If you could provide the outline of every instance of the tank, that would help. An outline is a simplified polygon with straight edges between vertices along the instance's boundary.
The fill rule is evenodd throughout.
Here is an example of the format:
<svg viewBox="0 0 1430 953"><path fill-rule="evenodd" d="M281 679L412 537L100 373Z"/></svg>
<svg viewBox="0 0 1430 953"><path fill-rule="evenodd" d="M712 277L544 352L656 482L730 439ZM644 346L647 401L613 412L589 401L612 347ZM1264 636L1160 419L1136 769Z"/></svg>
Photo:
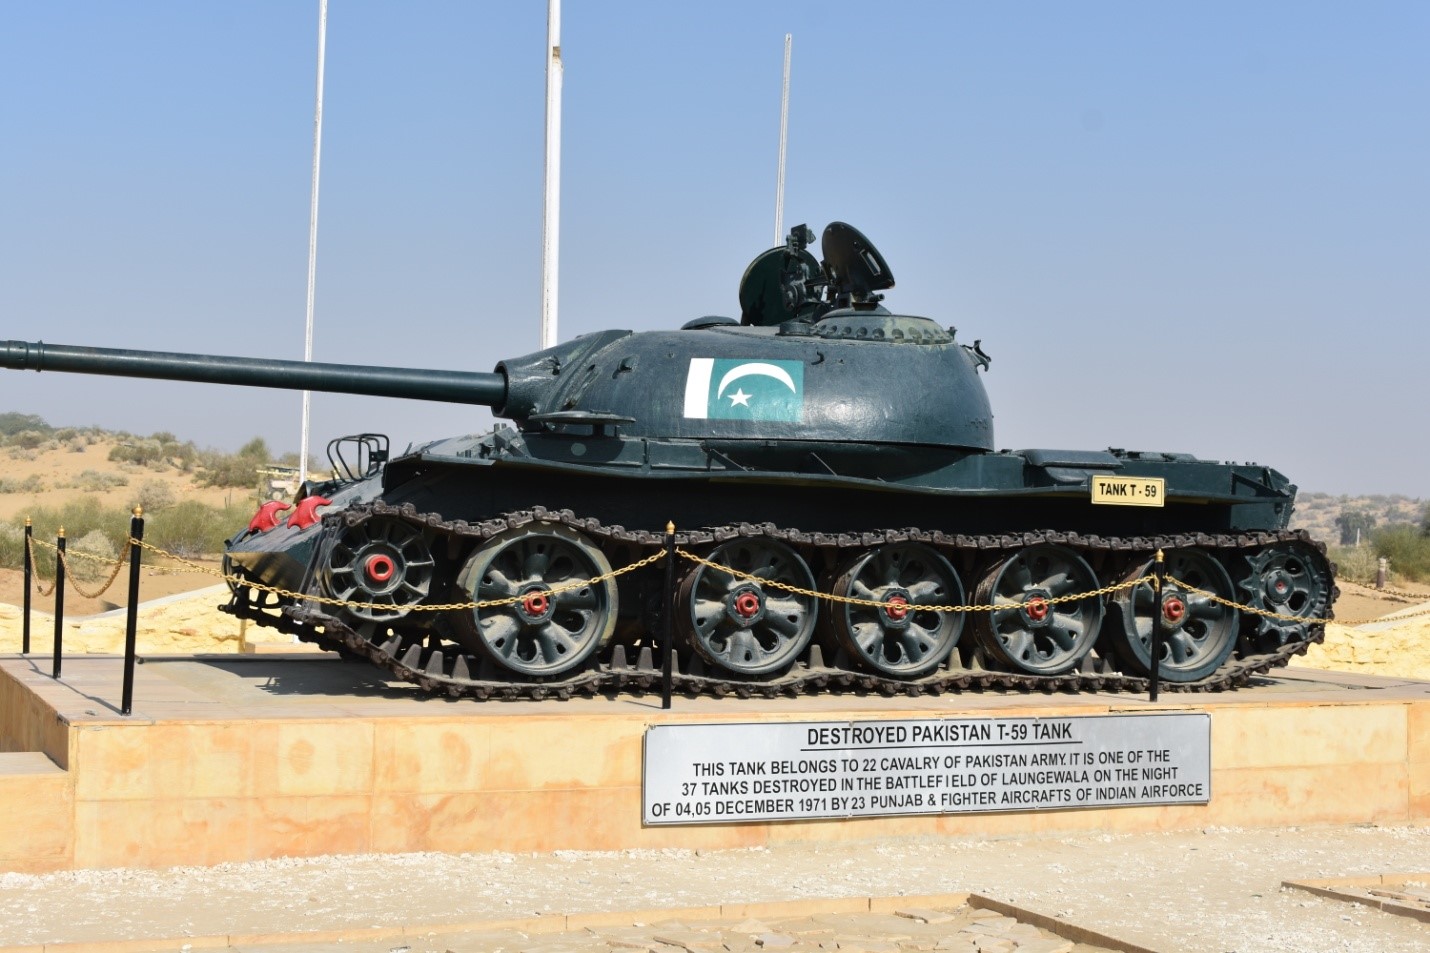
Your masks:
<svg viewBox="0 0 1430 953"><path fill-rule="evenodd" d="M4 367L393 396L488 406L504 421L488 432L442 439L391 457L386 435L362 433L329 444L334 479L302 485L293 504L271 499L226 543L232 613L369 662L432 693L505 698L607 694L653 686L666 631L673 632L677 691L721 696L843 690L915 694L961 689L1144 690L1150 673L1153 620L1159 614L1165 635L1157 668L1168 689L1217 690L1243 685L1319 640L1337 591L1323 545L1287 527L1297 489L1277 470L1162 451L1037 449L994 451L992 411L981 378L991 358L931 318L893 313L881 303L895 281L886 260L856 228L835 222L822 233L818 260L805 225L750 263L739 286L740 318L705 316L663 332L602 331L497 364L493 372L415 370L5 342ZM672 619L664 618L666 524L678 543ZM1159 595L1147 578L1160 549L1170 579Z"/></svg>

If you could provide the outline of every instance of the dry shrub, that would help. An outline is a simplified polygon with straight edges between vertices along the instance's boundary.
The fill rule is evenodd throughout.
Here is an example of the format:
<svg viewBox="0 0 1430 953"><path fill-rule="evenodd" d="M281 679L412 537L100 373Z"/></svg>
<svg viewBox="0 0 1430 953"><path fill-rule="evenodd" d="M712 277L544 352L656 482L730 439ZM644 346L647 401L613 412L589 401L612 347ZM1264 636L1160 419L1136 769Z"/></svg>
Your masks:
<svg viewBox="0 0 1430 953"><path fill-rule="evenodd" d="M67 544L67 553L79 553L81 558L67 558L67 571L81 581L93 581L105 578L113 571L114 563L118 556L118 549L103 531L96 529Z"/></svg>
<svg viewBox="0 0 1430 953"><path fill-rule="evenodd" d="M133 504L143 507L146 512L152 513L167 509L175 505L178 501L178 495L172 485L162 480L152 479L146 481L138 487Z"/></svg>

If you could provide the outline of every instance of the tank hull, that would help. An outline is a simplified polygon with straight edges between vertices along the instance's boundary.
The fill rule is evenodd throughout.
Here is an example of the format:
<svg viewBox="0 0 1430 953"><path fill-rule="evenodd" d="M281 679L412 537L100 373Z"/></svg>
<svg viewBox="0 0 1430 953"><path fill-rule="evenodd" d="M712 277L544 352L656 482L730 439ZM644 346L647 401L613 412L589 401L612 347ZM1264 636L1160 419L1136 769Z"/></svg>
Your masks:
<svg viewBox="0 0 1430 953"><path fill-rule="evenodd" d="M712 452L707 443L535 436L498 432L443 441L389 462L383 474L334 495L331 510L374 499L455 520L478 522L516 511L575 508L605 524L660 532L668 522L685 531L738 523L774 524L812 533L868 533L888 527L909 526L972 535L1045 531L1123 537L1281 530L1287 526L1296 490L1279 473L1266 467L1218 463L1176 453L1097 453L1043 450L950 456L945 466L893 481L830 473L745 469L729 465L733 458L764 458L767 448L726 445L730 453ZM240 534L231 544L230 558L265 583L294 588L307 576L320 529L285 530ZM1164 481L1165 499L1159 507L1093 503L1093 483L1099 475L1117 481L1158 479ZM818 453L822 445L808 441L803 448L780 447L785 464ZM926 465L932 451L919 454Z"/></svg>
<svg viewBox="0 0 1430 953"><path fill-rule="evenodd" d="M1036 450L998 453L946 453L933 468L888 481L837 473L755 469L769 448L606 436L499 431L442 441L391 461L381 473L344 488L317 525L238 534L228 559L248 579L293 594L283 605L257 605L237 586L234 610L369 661L434 691L485 698L621 691L650 684L653 672L639 665L676 634L680 690L712 693L820 691L832 686L911 693L973 687L1143 690L1148 676L1148 595L1128 583L1146 574L1157 551L1169 550L1175 569L1193 576L1168 590L1191 608L1186 619L1168 622L1186 652L1166 673L1176 688L1218 690L1242 683L1316 640L1336 592L1319 546L1286 529L1295 489L1274 469L1199 460L1184 454ZM860 653L857 633L869 628L845 602L809 600L795 607L801 630L798 652L743 669L722 664L727 642L700 643L702 567L697 558L797 561L806 575L782 581L840 596L925 601L919 594L930 580L859 579L877 560L911 555L936 563L941 602L962 607L1092 594L1071 613L1050 613L1079 638L1017 657L993 615L963 609L935 664L918 664L882 649ZM544 539L569 561L591 554L585 571L531 576L530 590L502 590L513 597L659 556L670 523L683 558L674 571L683 582L669 626L661 614L663 573L647 566L610 582L599 613L602 634L587 660L555 672L511 670L483 635L484 623L539 628L544 619L523 609L477 607L489 569L515 549L529 560L531 539ZM397 557L392 537L420 544L420 599L384 612L390 584L350 584L363 559ZM1264 581L1289 565L1302 571L1295 622L1198 608L1197 586L1226 599L1285 609ZM1097 483L1159 486L1160 506L1093 502ZM377 600L377 610L331 608L319 599ZM785 597L776 587L758 583L758 613ZM788 466L792 457L819 455L815 441L764 462ZM879 637L903 638L896 619L884 616ZM418 603L458 607L428 614ZM1035 636L1042 618L1026 623Z"/></svg>

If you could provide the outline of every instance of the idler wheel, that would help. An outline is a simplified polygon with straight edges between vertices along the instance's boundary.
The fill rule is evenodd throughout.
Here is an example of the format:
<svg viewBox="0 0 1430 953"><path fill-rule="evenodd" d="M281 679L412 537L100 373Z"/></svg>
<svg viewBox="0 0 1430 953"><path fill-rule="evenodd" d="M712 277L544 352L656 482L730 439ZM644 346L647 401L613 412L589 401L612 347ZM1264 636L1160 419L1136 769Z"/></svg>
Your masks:
<svg viewBox="0 0 1430 953"><path fill-rule="evenodd" d="M429 547L418 527L394 518L379 516L370 518L344 529L329 552L323 574L327 594L337 599L369 605L342 607L345 613L361 621L391 621L405 616L411 608L426 599L431 589L435 563Z"/></svg>
<svg viewBox="0 0 1430 953"><path fill-rule="evenodd" d="M461 613L457 636L465 647L482 653L507 670L529 679L558 676L582 666L610 636L616 623L617 589L614 579L567 589L568 585L608 574L612 567L603 553L583 535L560 524L536 523L503 532L483 543L468 559L458 579L462 589L474 601L516 600Z"/></svg>
<svg viewBox="0 0 1430 953"><path fill-rule="evenodd" d="M839 602L831 605L828 616L836 640L861 667L895 678L918 678L934 670L950 655L963 630L964 614L911 609L915 605L962 605L965 593L957 572L938 552L917 542L885 545L857 556L839 567L832 588L833 595L877 602L877 607Z"/></svg>
<svg viewBox="0 0 1430 953"><path fill-rule="evenodd" d="M791 547L772 539L756 537L731 540L716 547L704 558L755 577L750 579L699 564L686 575L678 588L677 620L690 644L705 661L737 675L756 676L782 671L794 662L807 648L816 622L817 600L766 584L769 580L813 591L815 578L802 558Z"/></svg>
<svg viewBox="0 0 1430 953"><path fill-rule="evenodd" d="M1073 550L1058 545L1042 544L1026 548L987 569L975 592L975 603L995 605L994 611L974 613L974 634L991 656L1017 671L1046 676L1058 675L1073 669L1093 647L1103 616L1102 600L1094 596L1068 602L1052 602L1055 598L1099 589L1098 579L1089 565Z"/></svg>
<svg viewBox="0 0 1430 953"><path fill-rule="evenodd" d="M1167 581L1159 603L1151 581L1116 593L1110 603L1115 619L1105 628L1103 639L1124 670L1143 677L1151 675L1151 640L1154 615L1160 612L1163 632L1162 650L1158 666L1159 678L1172 682L1192 682L1208 677L1224 663L1235 646L1238 626L1238 610ZM1220 563L1206 552L1195 549L1177 549L1164 554L1167 575L1228 600L1233 596L1230 577ZM1152 561L1135 565L1124 578L1125 582L1152 573Z"/></svg>
<svg viewBox="0 0 1430 953"><path fill-rule="evenodd" d="M1274 619L1250 613L1243 614L1243 632L1251 641L1255 651L1273 651L1290 642L1308 640L1312 629L1328 616L1337 592L1334 585L1330 566L1322 552L1308 542L1286 542L1268 546L1242 561L1237 588L1242 597L1239 601L1251 607L1295 618L1289 619Z"/></svg>

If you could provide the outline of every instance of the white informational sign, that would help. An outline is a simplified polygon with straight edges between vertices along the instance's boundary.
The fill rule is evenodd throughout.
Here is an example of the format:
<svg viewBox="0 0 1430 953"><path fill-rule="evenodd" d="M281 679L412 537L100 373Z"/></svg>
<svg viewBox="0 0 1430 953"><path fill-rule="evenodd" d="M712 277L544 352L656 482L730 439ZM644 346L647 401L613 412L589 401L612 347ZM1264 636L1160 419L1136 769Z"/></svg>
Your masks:
<svg viewBox="0 0 1430 953"><path fill-rule="evenodd" d="M687 824L846 817L1209 803L1210 797L1210 716L1205 713L1153 713L1070 717L883 720L878 721L668 725L649 728L644 739L643 818L644 824Z"/></svg>

